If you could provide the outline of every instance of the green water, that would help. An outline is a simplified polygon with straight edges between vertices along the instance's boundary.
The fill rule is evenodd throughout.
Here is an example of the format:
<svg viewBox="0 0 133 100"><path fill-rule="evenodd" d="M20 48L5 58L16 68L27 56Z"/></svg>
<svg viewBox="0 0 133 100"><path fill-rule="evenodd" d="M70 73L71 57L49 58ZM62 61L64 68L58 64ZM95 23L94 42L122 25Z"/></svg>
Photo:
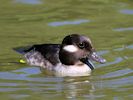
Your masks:
<svg viewBox="0 0 133 100"><path fill-rule="evenodd" d="M0 0L0 97L3 100L52 100L52 99L57 100L132 100L133 96L133 0ZM93 43L99 54L103 56L107 61L107 63L102 65L103 64L94 63L96 67L91 76L83 77L57 77L46 74L40 71L39 67L32 67L25 64L19 64L18 62L21 56L12 50L12 48L22 46L35 44L42 43L60 43L62 40L62 38L71 33L78 33L83 34L91 38Z"/></svg>

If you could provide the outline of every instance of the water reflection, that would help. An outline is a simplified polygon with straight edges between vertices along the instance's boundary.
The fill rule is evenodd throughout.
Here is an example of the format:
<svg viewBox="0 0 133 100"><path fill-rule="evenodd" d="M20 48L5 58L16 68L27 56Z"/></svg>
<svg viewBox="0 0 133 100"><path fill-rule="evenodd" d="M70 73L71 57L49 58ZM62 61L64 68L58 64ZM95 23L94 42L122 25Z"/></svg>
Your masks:
<svg viewBox="0 0 133 100"><path fill-rule="evenodd" d="M125 68L125 69L114 71L116 72L111 72L106 74L100 77L103 78L105 79L106 78L114 78L127 75L128 74L133 73L133 70L128 68Z"/></svg>
<svg viewBox="0 0 133 100"><path fill-rule="evenodd" d="M131 9L122 9L124 10L120 10L120 13L132 15L133 14L133 10Z"/></svg>
<svg viewBox="0 0 133 100"><path fill-rule="evenodd" d="M103 55L109 53L109 51L107 50L102 50L104 51L100 51L96 52L99 54L97 55Z"/></svg>
<svg viewBox="0 0 133 100"><path fill-rule="evenodd" d="M123 47L121 48L117 48L113 50L115 51L122 51L126 48Z"/></svg>
<svg viewBox="0 0 133 100"><path fill-rule="evenodd" d="M8 92L21 90L25 90L27 88L17 88L13 87L11 88L7 87L9 88L0 88L0 92Z"/></svg>
<svg viewBox="0 0 133 100"><path fill-rule="evenodd" d="M65 79L65 83L62 89L62 91L66 92L65 93L65 97L69 99L73 99L80 98L81 95L84 97L90 98L91 99L96 97L97 96L92 93L95 91L95 88L93 84L88 80L91 80L87 77L82 77L74 78L76 77L72 78L69 78ZM87 88L84 88L85 87Z"/></svg>
<svg viewBox="0 0 133 100"><path fill-rule="evenodd" d="M3 72L4 74L0 74L0 78L2 79L6 79L7 81L12 80L17 80L13 82L7 82L6 84L6 81L1 83L0 82L0 86L3 86L0 88L0 92L15 92L16 94L11 95L13 99L14 98L19 98L17 97L23 98L33 96L29 94L25 94L28 92L31 93L31 91L37 93L38 93L41 97L43 93L43 96L50 96L52 94L53 96L54 98L58 93L58 97L60 95L66 98L71 99L75 99L81 96L81 95L85 97L86 98L94 98L98 95L94 95L93 93L95 90L95 88L91 82L89 80L91 79L88 77L68 77L64 78L52 77L47 77L49 78L44 77L40 79L40 78L40 76L36 78L37 79L39 79L38 81L31 79L35 79L35 78L35 77L31 78L27 76L25 76L25 78L20 76L20 74L13 75L13 73L11 74L12 73ZM20 93L22 93L19 91L27 91L27 92L21 95ZM3 78L5 77L7 77L7 75L11 76L7 78ZM19 81L21 80L27 80L25 81ZM53 94L51 93L55 93ZM87 88L84 88L85 87ZM3 75L3 77L2 76Z"/></svg>
<svg viewBox="0 0 133 100"><path fill-rule="evenodd" d="M90 22L90 20L80 19L81 20L68 21L57 22L53 22L47 24L50 26L57 26L70 25L77 25L78 24Z"/></svg>
<svg viewBox="0 0 133 100"><path fill-rule="evenodd" d="M126 48L131 49L133 49L133 45L130 45L126 46Z"/></svg>
<svg viewBox="0 0 133 100"><path fill-rule="evenodd" d="M108 62L104 64L99 64L98 63L97 68L99 67L102 67L111 65L119 63L123 61L124 59L122 57L119 57L115 58L115 60L111 62Z"/></svg>
<svg viewBox="0 0 133 100"><path fill-rule="evenodd" d="M12 71L13 72L18 73L22 73L26 75L26 76L31 75L38 74L42 72L38 69L40 68L34 67L27 67L29 68L24 68Z"/></svg>
<svg viewBox="0 0 133 100"><path fill-rule="evenodd" d="M9 72L0 72L0 79L14 80L21 80L34 81L42 81L40 80L44 81L43 78L39 77L41 78L31 78L28 76L37 74L41 73L40 69L36 67L31 67L29 68L24 68L17 70L16 70Z"/></svg>
<svg viewBox="0 0 133 100"><path fill-rule="evenodd" d="M133 45L129 45L127 46L122 46L124 47L114 49L114 51L122 51L126 49L133 49Z"/></svg>
<svg viewBox="0 0 133 100"><path fill-rule="evenodd" d="M41 1L39 0L15 0L16 3L20 3L27 4L41 4Z"/></svg>
<svg viewBox="0 0 133 100"><path fill-rule="evenodd" d="M115 31L132 31L133 29L133 27L129 27L127 28L120 28L112 29Z"/></svg>
<svg viewBox="0 0 133 100"><path fill-rule="evenodd" d="M132 85L133 83L133 76L130 76L122 78L107 80L104 80L101 84L97 83L94 84L99 87L106 88L106 87L111 88L116 88L124 86ZM101 86L101 85L102 85L103 86ZM99 85L100 85L100 86L99 86Z"/></svg>
<svg viewBox="0 0 133 100"><path fill-rule="evenodd" d="M11 95L12 98L17 99L23 98L23 99L30 96L31 95L23 94L18 94L20 95L16 94Z"/></svg>
<svg viewBox="0 0 133 100"><path fill-rule="evenodd" d="M115 60L111 62L107 62L104 64L100 64L96 65L97 67L98 69L98 67L102 67L111 65L119 63L123 61L124 61L125 57L127 59L129 59L129 57L124 56L124 58L122 57L118 57L114 59ZM128 46L124 46L120 48L113 49L113 51L124 51L126 49L133 49L133 45L126 45ZM109 53L109 50L102 50L104 51L99 51L98 53L99 55L103 55ZM95 63L95 62L94 61L94 63Z"/></svg>

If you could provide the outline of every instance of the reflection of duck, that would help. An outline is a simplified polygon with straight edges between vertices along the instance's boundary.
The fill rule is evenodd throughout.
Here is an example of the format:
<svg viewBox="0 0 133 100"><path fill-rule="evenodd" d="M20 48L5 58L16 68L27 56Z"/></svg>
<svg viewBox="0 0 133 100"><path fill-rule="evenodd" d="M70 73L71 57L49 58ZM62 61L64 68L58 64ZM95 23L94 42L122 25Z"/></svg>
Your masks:
<svg viewBox="0 0 133 100"><path fill-rule="evenodd" d="M87 99L85 98L92 100L94 100L95 96L94 92L95 90L95 84L92 84L94 83L90 81L92 81L90 77L65 77L63 83L62 85L61 83L62 89L61 87L62 91L61 89L62 92L60 93L64 93L62 95L68 99L74 99L76 100L80 98L81 99ZM58 89L57 91L59 91Z"/></svg>
<svg viewBox="0 0 133 100"><path fill-rule="evenodd" d="M14 49L17 51L22 53L26 59L28 63L28 64L32 65L39 66L45 69L54 71L57 74L55 75L68 76L78 76L89 75L92 69L94 69L94 67L90 60L91 59L101 63L103 63L106 61L95 54L94 49L90 40L90 39L82 35L74 34L66 36L63 40L62 43L63 44L48 44L34 45L31 47L27 49L22 50L18 49Z"/></svg>

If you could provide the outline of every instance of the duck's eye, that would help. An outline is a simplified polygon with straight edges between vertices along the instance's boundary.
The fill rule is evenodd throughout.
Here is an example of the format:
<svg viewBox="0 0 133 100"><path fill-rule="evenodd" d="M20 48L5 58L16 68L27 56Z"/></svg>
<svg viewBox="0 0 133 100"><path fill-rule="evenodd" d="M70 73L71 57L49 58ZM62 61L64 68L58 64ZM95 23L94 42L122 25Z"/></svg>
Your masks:
<svg viewBox="0 0 133 100"><path fill-rule="evenodd" d="M83 49L84 47L84 43L79 43L79 48Z"/></svg>

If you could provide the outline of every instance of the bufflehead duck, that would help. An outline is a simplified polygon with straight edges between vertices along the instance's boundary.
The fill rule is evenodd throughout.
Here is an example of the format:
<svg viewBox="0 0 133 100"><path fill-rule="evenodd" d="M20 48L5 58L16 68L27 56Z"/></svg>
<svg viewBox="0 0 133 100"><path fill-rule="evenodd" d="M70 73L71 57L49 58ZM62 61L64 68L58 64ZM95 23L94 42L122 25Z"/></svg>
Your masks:
<svg viewBox="0 0 133 100"><path fill-rule="evenodd" d="M55 75L60 76L83 76L90 75L91 72L94 68L94 66L91 61L92 60L96 61L100 63L104 63L107 61L97 55L90 39L85 36L77 34L72 34L67 36L63 39L62 44L42 44L34 45L27 49L18 48L16 49L15 50L20 53L23 54L28 64L34 66L39 66L44 69L54 72Z"/></svg>

